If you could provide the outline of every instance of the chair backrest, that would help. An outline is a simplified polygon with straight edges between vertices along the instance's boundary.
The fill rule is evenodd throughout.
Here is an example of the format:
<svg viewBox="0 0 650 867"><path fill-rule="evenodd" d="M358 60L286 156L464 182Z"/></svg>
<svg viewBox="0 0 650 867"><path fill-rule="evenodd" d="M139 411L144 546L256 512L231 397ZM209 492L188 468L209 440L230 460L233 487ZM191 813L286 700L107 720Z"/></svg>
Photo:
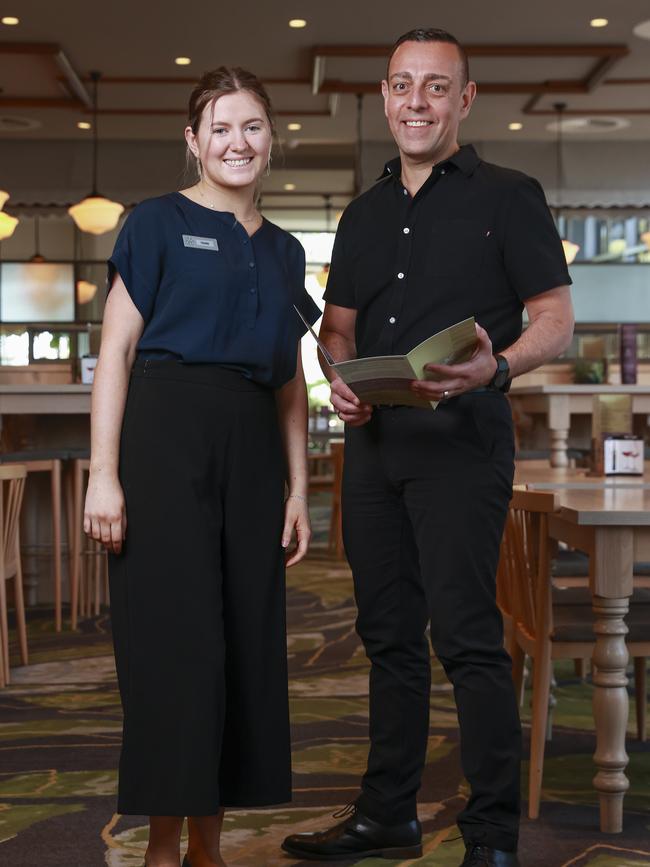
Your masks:
<svg viewBox="0 0 650 867"><path fill-rule="evenodd" d="M0 543L2 547L0 551L0 580L5 580L14 576L17 570L17 558L19 554L19 520L23 499L26 474L25 465L13 464L0 466L0 484L2 491L0 498Z"/></svg>
<svg viewBox="0 0 650 867"><path fill-rule="evenodd" d="M532 491L515 489L510 504L502 543L500 563L497 578L497 599L502 611L533 640L541 632L547 637L553 630L551 601L550 552L547 522L549 514L557 509L557 498L553 492Z"/></svg>

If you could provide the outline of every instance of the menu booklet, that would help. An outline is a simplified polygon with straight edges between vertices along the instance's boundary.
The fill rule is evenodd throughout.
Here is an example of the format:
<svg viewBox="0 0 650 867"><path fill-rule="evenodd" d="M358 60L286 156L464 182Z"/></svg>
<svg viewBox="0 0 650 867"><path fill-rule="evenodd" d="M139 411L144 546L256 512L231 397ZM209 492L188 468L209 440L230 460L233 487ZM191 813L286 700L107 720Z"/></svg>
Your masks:
<svg viewBox="0 0 650 867"><path fill-rule="evenodd" d="M418 397L409 387L413 380L436 380L436 375L423 369L426 364L448 365L461 363L470 359L476 347L477 340L474 316L470 317L427 338L405 355L375 356L336 362L296 306L297 312L312 335L327 362L363 403L376 404L396 404L436 409L439 401L428 401Z"/></svg>

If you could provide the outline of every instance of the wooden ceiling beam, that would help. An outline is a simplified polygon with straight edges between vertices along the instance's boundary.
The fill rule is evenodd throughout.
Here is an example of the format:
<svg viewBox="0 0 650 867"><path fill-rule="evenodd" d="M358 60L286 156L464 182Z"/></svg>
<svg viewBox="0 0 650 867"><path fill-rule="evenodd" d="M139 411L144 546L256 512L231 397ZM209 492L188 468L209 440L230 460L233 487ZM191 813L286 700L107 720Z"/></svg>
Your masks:
<svg viewBox="0 0 650 867"><path fill-rule="evenodd" d="M478 57L623 57L629 53L629 46L622 44L556 44L517 43L513 44L467 44L463 46L469 56ZM392 49L392 45L363 45L359 44L339 45L315 45L312 50L312 57L382 58L387 59Z"/></svg>

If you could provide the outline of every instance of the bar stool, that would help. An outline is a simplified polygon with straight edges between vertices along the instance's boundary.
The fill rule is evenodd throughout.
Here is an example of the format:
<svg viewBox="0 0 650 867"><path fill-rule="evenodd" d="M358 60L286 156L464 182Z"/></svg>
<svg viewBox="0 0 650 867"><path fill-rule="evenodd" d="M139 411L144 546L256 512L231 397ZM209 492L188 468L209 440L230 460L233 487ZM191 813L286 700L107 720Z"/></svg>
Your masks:
<svg viewBox="0 0 650 867"><path fill-rule="evenodd" d="M10 682L9 660L8 619L6 588L6 582L13 577L17 630L22 665L28 665L28 652L20 550L19 523L27 472L25 467L20 464L10 466L0 466L0 659L0 688Z"/></svg>
<svg viewBox="0 0 650 867"><path fill-rule="evenodd" d="M108 573L106 553L101 544L93 540L88 540L86 546L82 548L82 541L84 497L84 477L90 468L89 450L85 449L71 450L67 453L72 463L72 478L71 559L71 617L72 629L76 629L80 612L88 618L92 614L99 615L102 598L108 604ZM89 559L93 564L92 574L89 566Z"/></svg>
<svg viewBox="0 0 650 867"><path fill-rule="evenodd" d="M343 442L334 441L330 445L330 452L326 453L308 456L310 473L308 481L308 491L331 491L331 510L328 547L338 560L344 557L342 532L341 505L344 446Z"/></svg>
<svg viewBox="0 0 650 867"><path fill-rule="evenodd" d="M62 462L68 458L70 450L61 448L51 449L30 449L0 454L0 465L20 464L24 466L28 475L32 473L45 472L50 474L51 509L52 531L52 555L54 579L55 613L55 627L57 632L61 631L62 625L62 587L61 504L61 494Z"/></svg>

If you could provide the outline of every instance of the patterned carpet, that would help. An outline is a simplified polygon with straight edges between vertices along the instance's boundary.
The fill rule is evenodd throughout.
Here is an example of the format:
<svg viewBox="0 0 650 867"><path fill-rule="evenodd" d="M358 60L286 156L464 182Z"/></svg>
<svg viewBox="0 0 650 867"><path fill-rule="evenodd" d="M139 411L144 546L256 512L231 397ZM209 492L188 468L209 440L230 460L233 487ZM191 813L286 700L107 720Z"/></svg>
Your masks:
<svg viewBox="0 0 650 867"><path fill-rule="evenodd" d="M121 725L107 614L83 623L79 633L55 635L50 613L32 610L29 625L31 665L13 670L13 684L0 694L0 863L17 867L142 867L146 835L143 819L114 815L117 764ZM281 809L232 812L225 819L224 856L231 867L274 867L298 864L279 852L279 842L288 831L317 829L331 822L331 812L355 798L367 751L367 663L354 631L355 608L352 600L350 575L345 565L315 555L289 574L289 642L293 733L294 803ZM558 688L553 741L548 745L541 819L523 822L521 853L524 867L623 867L650 864L650 744L641 744L631 735L628 743L630 788L626 800L625 832L617 836L600 835L596 801L592 787L594 738L591 730L590 687L577 681L570 666L557 669ZM360 863L365 867L393 867L410 865L456 867L463 858L454 820L467 792L459 767L457 725L450 688L435 660L428 762L420 798L420 813L425 833L425 854L420 860L403 862L368 859ZM525 718L530 700L527 694L523 712Z"/></svg>

